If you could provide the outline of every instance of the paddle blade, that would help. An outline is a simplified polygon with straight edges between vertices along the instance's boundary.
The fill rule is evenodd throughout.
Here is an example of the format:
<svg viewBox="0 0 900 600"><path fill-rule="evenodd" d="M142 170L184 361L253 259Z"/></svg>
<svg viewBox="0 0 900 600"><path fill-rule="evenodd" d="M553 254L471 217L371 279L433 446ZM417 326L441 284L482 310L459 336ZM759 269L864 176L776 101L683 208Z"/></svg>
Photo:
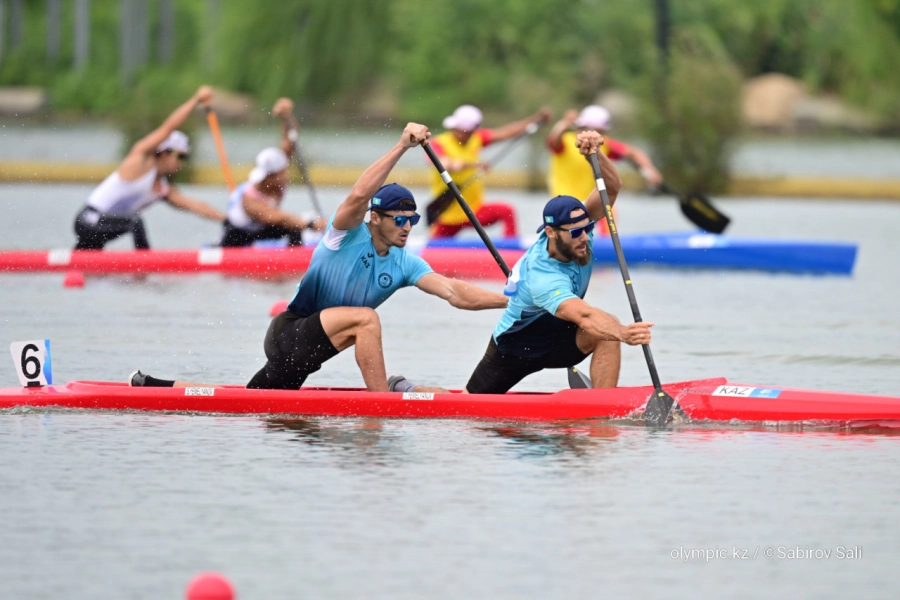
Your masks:
<svg viewBox="0 0 900 600"><path fill-rule="evenodd" d="M660 388L657 388L652 394L648 401L644 411L645 425L649 427L663 427L667 424L671 410L674 404L674 400L670 395Z"/></svg>
<svg viewBox="0 0 900 600"><path fill-rule="evenodd" d="M568 382L571 389L589 389L593 387L591 381L588 376L581 372L576 367L572 367L567 370Z"/></svg>
<svg viewBox="0 0 900 600"><path fill-rule="evenodd" d="M722 213L714 206L709 201L704 195L697 193L693 193L679 198L682 213L695 224L706 231L718 234L722 233L727 227L730 222L730 218Z"/></svg>

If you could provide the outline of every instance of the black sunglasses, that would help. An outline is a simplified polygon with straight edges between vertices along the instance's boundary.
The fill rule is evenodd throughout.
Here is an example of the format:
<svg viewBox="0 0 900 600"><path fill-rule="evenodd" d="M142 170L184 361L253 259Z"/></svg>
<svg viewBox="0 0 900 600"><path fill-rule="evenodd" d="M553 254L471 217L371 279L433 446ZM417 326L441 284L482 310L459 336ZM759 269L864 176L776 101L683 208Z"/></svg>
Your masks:
<svg viewBox="0 0 900 600"><path fill-rule="evenodd" d="M181 152L176 153L176 151L172 149L165 151L170 154L176 154L177 158L183 161L188 159L190 155L186 153L179 153Z"/></svg>
<svg viewBox="0 0 900 600"><path fill-rule="evenodd" d="M418 213L410 216L398 216L390 215L382 211L374 211L379 214L386 217L392 218L395 224L399 229L405 226L408 221L412 226L417 225L421 217Z"/></svg>
<svg viewBox="0 0 900 600"><path fill-rule="evenodd" d="M568 231L573 239L579 238L583 234L590 234L594 229L596 222L591 220L589 223L583 226L575 228L569 229L565 229L561 227L557 227L555 228L564 231Z"/></svg>

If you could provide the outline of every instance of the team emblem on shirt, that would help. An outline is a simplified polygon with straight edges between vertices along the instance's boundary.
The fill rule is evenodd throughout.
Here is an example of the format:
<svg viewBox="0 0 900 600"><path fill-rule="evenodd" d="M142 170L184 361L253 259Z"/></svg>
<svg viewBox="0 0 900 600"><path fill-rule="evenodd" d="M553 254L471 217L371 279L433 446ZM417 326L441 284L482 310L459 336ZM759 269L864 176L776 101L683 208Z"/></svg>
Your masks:
<svg viewBox="0 0 900 600"><path fill-rule="evenodd" d="M386 289L390 287L393 282L392 276L388 273L381 273L378 277L378 282L379 286Z"/></svg>

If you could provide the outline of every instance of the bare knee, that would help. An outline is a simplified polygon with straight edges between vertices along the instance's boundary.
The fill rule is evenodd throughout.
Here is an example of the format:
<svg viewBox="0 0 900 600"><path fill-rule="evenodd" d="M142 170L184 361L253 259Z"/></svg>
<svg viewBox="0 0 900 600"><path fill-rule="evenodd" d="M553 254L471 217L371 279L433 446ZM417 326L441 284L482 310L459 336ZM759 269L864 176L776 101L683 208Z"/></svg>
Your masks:
<svg viewBox="0 0 900 600"><path fill-rule="evenodd" d="M357 327L360 333L376 334L380 334L381 330L380 319L375 309L365 308L360 310L360 312Z"/></svg>
<svg viewBox="0 0 900 600"><path fill-rule="evenodd" d="M360 317L359 319L361 327L376 327L380 329L380 319L378 313L374 309L368 308L364 308L360 310Z"/></svg>
<svg viewBox="0 0 900 600"><path fill-rule="evenodd" d="M337 307L323 310L321 314L322 326L335 348L341 351L357 343L359 338L367 339L380 338L381 332L380 319L374 309L362 307Z"/></svg>

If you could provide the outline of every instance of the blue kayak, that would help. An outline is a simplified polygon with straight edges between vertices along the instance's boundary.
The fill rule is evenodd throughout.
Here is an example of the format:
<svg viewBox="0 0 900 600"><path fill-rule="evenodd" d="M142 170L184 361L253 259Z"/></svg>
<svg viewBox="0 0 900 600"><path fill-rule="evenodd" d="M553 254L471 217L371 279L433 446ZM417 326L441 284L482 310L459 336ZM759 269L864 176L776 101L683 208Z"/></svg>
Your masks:
<svg viewBox="0 0 900 600"><path fill-rule="evenodd" d="M624 254L629 266L647 266L714 269L737 269L797 273L850 275L853 271L858 245L851 243L743 238L702 232L672 232L668 233L622 234L620 238ZM594 259L597 264L618 264L611 239L597 236L594 243ZM483 248L483 242L477 238L429 239L428 248ZM519 238L499 238L493 241L500 250L520 250L526 247Z"/></svg>

